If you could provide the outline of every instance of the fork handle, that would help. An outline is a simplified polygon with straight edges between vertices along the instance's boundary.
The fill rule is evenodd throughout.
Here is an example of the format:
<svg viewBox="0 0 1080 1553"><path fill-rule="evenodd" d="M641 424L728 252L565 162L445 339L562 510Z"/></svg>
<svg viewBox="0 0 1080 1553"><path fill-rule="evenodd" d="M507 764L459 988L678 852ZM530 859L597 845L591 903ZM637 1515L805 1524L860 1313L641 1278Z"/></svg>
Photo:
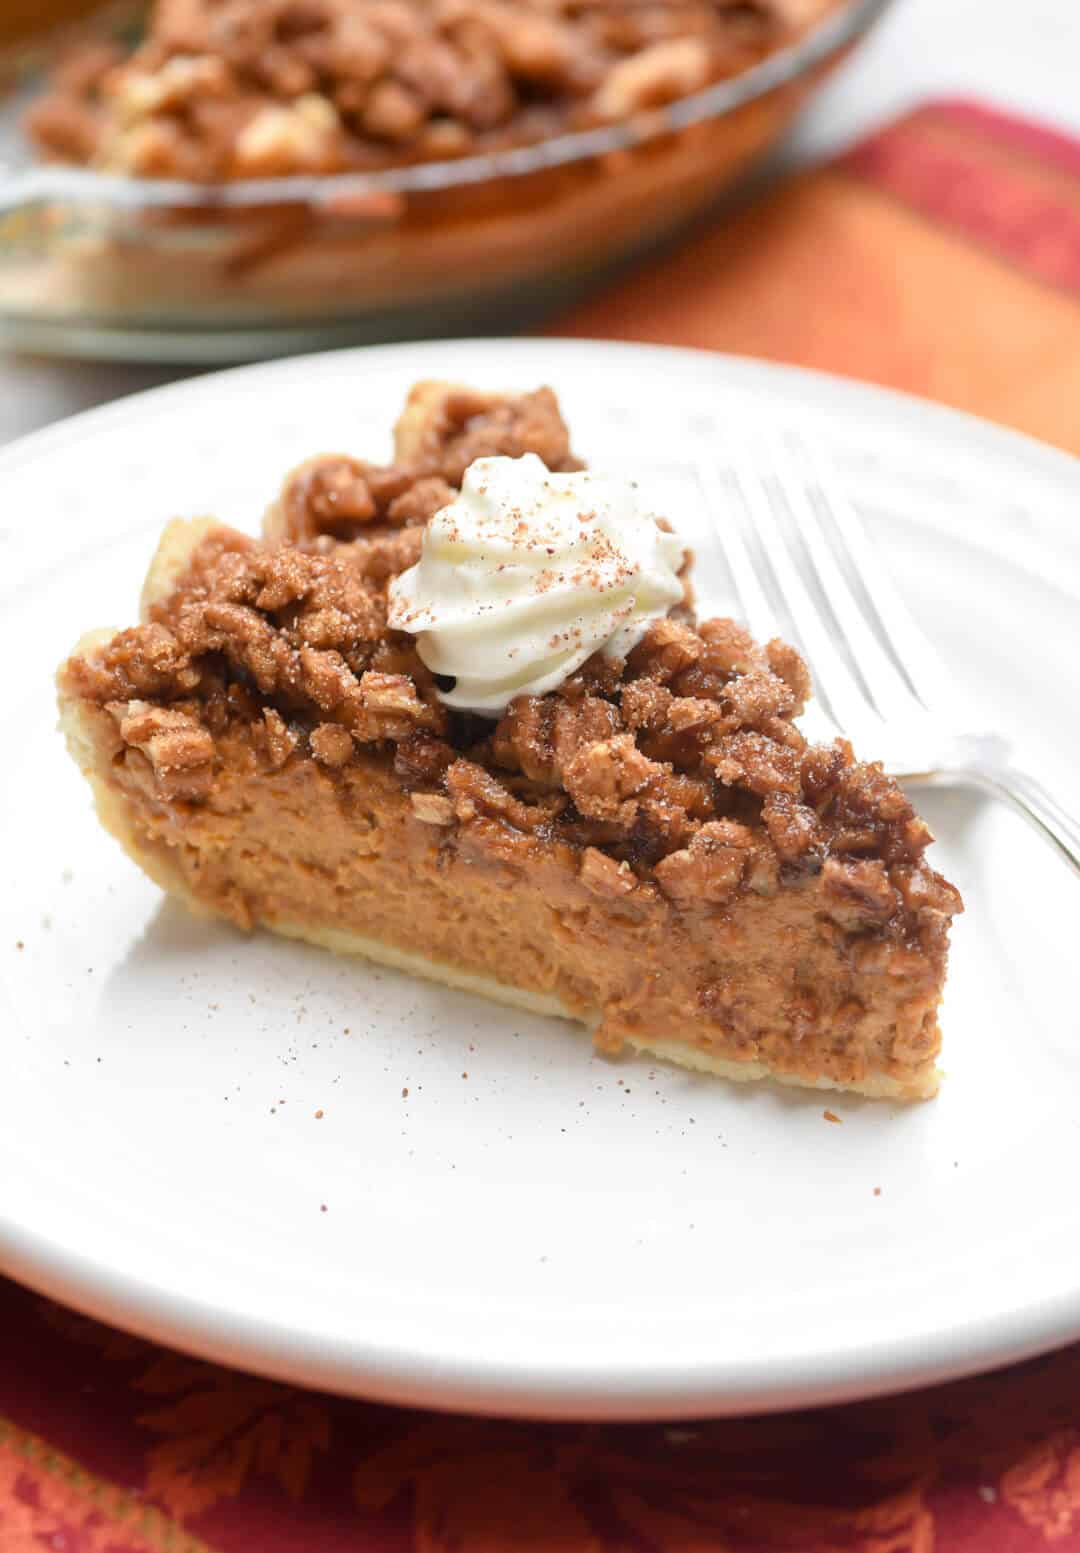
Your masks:
<svg viewBox="0 0 1080 1553"><path fill-rule="evenodd" d="M1008 764L973 765L946 772L935 773L932 779L942 784L969 783L1010 804L1054 849L1076 874L1080 875L1080 825L1038 781L1023 771Z"/></svg>

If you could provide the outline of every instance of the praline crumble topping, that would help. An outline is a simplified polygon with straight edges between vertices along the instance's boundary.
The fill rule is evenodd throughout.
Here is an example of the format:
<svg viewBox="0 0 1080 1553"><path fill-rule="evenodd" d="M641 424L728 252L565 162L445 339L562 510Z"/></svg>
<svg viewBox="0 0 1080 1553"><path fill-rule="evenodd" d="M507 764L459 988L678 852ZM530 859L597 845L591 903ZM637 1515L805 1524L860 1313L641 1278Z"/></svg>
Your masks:
<svg viewBox="0 0 1080 1553"><path fill-rule="evenodd" d="M59 678L70 738L112 827L156 878L207 909L347 948L380 945L444 969L555 1004L593 1024L606 1047L628 1043L719 1071L905 1095L932 1093L949 919L962 907L957 891L926 863L930 831L880 765L858 761L847 744L810 746L795 721L810 693L809 674L795 649L779 641L758 644L732 619L696 620L688 595L621 660L597 652L552 692L518 697L497 721L447 707L410 634L387 627L387 585L418 558L425 522L453 496L474 457L539 455L553 471L578 469L553 393L489 396L425 383L409 397L389 467L338 455L313 459L289 478L259 540L205 524L148 594L143 622L69 658Z"/></svg>

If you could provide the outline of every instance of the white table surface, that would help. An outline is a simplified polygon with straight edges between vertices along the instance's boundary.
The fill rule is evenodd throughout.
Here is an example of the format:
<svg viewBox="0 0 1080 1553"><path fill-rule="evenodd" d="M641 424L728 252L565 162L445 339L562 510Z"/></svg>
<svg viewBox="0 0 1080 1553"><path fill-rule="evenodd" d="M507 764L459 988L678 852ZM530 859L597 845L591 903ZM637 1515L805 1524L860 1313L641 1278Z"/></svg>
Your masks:
<svg viewBox="0 0 1080 1553"><path fill-rule="evenodd" d="M971 94L1080 133L1080 0L939 0L895 0L894 8L874 34L834 78L810 108L793 137L790 153L799 162L827 155L915 103L933 95ZM180 368L64 362L0 354L0 443L84 408L186 375Z"/></svg>

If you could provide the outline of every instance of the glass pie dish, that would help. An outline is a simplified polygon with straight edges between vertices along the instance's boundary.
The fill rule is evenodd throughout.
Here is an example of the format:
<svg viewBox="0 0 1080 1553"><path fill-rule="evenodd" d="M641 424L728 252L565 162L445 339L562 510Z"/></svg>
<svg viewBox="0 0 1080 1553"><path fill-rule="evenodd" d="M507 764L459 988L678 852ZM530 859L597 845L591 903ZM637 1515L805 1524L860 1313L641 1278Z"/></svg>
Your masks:
<svg viewBox="0 0 1080 1553"><path fill-rule="evenodd" d="M189 182L38 161L21 127L27 109L43 91L51 57L47 46L8 64L0 117L0 341L15 348L85 356L183 361L241 360L337 344L460 334L521 327L588 290L617 264L653 247L706 210L777 139L819 79L874 22L889 0L836 0L792 42L739 73L660 107L644 109L618 122L559 134L526 145L369 171Z"/></svg>

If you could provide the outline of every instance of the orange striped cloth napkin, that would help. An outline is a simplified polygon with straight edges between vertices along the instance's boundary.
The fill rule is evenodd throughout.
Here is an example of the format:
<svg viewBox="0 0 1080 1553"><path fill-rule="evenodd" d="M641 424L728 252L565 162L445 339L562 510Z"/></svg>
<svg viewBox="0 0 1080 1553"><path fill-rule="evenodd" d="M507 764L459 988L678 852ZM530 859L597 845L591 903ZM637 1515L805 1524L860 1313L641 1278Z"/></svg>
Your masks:
<svg viewBox="0 0 1080 1553"><path fill-rule="evenodd" d="M968 101L938 101L922 108L863 143L836 164L803 175L554 323L554 333L705 347L807 365L913 392L1006 424L1080 454L1080 144L1043 127Z"/></svg>

